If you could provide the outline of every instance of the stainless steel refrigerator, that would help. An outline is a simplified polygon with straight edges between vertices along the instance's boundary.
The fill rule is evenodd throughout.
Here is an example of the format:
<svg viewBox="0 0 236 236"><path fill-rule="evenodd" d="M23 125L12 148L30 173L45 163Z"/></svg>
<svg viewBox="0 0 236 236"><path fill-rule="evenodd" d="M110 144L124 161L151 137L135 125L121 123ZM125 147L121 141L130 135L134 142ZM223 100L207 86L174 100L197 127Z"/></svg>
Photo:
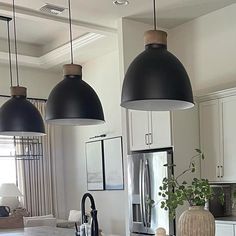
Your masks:
<svg viewBox="0 0 236 236"><path fill-rule="evenodd" d="M172 164L173 160L173 153L171 149L152 152L148 152L136 153L128 156L128 182L129 204L129 221L130 235L155 235L155 232L158 227L164 227L167 231L168 235L175 235L175 222L169 218L169 213L160 207L161 196L158 195L159 189L162 183L163 178L168 176L174 171L163 166L166 164ZM150 203L150 200L154 200L155 202L152 206Z"/></svg>

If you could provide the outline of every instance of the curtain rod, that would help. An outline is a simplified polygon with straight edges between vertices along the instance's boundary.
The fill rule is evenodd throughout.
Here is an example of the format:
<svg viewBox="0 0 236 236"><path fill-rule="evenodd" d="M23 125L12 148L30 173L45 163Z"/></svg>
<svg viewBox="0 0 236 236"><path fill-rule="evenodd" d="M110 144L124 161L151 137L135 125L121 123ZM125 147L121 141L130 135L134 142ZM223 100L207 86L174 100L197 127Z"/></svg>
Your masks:
<svg viewBox="0 0 236 236"><path fill-rule="evenodd" d="M48 99L37 98L33 98L27 97L27 99L31 100L42 101L46 102L47 100ZM0 97L9 98L12 96L6 95L1 95L0 93Z"/></svg>

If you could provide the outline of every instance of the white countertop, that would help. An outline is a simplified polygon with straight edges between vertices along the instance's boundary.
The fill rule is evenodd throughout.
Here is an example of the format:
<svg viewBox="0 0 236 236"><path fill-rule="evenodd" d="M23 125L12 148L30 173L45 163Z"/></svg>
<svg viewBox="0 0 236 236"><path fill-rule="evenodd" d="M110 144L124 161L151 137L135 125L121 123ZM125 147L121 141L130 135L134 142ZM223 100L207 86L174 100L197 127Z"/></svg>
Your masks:
<svg viewBox="0 0 236 236"><path fill-rule="evenodd" d="M0 236L41 236L75 236L75 229L58 228L54 227L43 226L39 227L33 227L18 229L8 229L6 230L0 229ZM102 236L120 236L118 235L111 235L103 234L102 232Z"/></svg>
<svg viewBox="0 0 236 236"><path fill-rule="evenodd" d="M3 235L6 236L74 236L75 234L75 229L66 229L49 227L43 226L45 227L36 227L20 229L2 230L0 228L0 235L3 236Z"/></svg>

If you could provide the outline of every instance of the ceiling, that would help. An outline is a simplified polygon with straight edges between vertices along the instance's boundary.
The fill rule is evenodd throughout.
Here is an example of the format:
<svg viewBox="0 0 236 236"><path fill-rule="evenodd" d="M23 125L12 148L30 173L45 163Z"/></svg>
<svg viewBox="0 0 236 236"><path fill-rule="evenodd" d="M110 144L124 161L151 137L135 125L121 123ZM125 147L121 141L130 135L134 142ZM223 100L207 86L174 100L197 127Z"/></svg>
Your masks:
<svg viewBox="0 0 236 236"><path fill-rule="evenodd" d="M94 33L105 37L92 41L83 46L84 55L81 56L83 62L97 56L97 54L105 53L115 48L117 37L116 38L117 20L122 17L130 18L145 23L152 24L152 0L129 0L130 4L126 6L115 6L112 0L71 0L72 7L73 27L73 34L75 41L87 34ZM23 44L20 48L25 48L25 44L31 45L30 53L26 54L31 56L40 57L55 50L66 45L69 39L68 30L67 10L58 17L39 12L39 9L46 3L48 3L67 8L68 0L15 0L17 7L17 32L18 40ZM156 0L157 6L158 26L169 29L177 26L198 17L224 7L231 4L236 3L236 0ZM7 0L0 0L0 14L11 16L11 1ZM0 21L0 41L6 39L6 31ZM99 50L94 48L99 45ZM31 55L33 50L36 55ZM87 56L86 58L86 47L87 45ZM91 47L95 50L93 54ZM0 51L3 46L0 45ZM31 49L35 46L35 50Z"/></svg>
<svg viewBox="0 0 236 236"><path fill-rule="evenodd" d="M117 19L123 17L127 17L150 23L152 22L152 0L129 0L130 4L126 6L115 6L112 2L114 0L101 0L97 1L93 0L71 0L73 18L82 21L105 26L115 28ZM160 26L164 28L171 28L200 16L224 7L233 3L236 3L236 0L156 0L157 4L159 21ZM26 8L37 10L41 8L46 2L49 3L67 8L68 4L68 0L35 0L31 1L27 0L16 0L16 5ZM0 2L7 3L12 2L8 0L1 0ZM67 16L68 12L65 12L63 16Z"/></svg>
<svg viewBox="0 0 236 236"><path fill-rule="evenodd" d="M236 3L236 0L164 0L160 0L158 6L157 17L158 15L158 26L169 29L173 28L184 23L192 20L201 16L217 10L232 4ZM130 18L149 24L153 24L152 13L150 9L148 11L130 16Z"/></svg>
<svg viewBox="0 0 236 236"><path fill-rule="evenodd" d="M58 22L50 21L45 27L45 22L41 21L34 20L34 19L30 20L18 17L17 18L17 37L20 42L24 42L41 46L45 45L58 40L59 38L62 44L69 40L68 39L68 25L64 24L58 24ZM86 33L87 32L81 29L80 30L76 29L73 33L74 38L76 38ZM7 34L6 33L6 27L2 27L0 29L0 38L6 38ZM11 39L13 39L13 28L12 26L13 22L11 22ZM59 41L56 46L60 46L60 42ZM0 22L1 25L3 26L3 23Z"/></svg>

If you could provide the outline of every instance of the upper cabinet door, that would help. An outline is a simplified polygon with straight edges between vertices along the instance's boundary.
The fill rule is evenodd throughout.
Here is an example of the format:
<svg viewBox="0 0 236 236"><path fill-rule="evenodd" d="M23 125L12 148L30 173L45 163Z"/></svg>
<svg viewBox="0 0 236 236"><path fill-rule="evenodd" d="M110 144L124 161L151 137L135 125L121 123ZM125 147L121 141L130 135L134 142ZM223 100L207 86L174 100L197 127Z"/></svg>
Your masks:
<svg viewBox="0 0 236 236"><path fill-rule="evenodd" d="M205 159L202 163L201 168L201 177L206 178L210 181L220 181L220 167L222 164L220 159L221 153L221 139L220 134L221 136L220 125L221 121L220 114L219 102L220 101L216 100L209 101L200 103L200 134L201 150L205 155Z"/></svg>
<svg viewBox="0 0 236 236"><path fill-rule="evenodd" d="M221 170L222 181L236 181L236 174L235 169L236 157L235 153L236 143L236 96L230 96L232 97L228 97L221 99L220 103L221 103L222 112L223 116L222 122L223 138L223 164Z"/></svg>
<svg viewBox="0 0 236 236"><path fill-rule="evenodd" d="M149 136L148 138L149 130L149 114L147 111L143 111L129 110L129 137L130 149L131 151L135 151L149 149Z"/></svg>
<svg viewBox="0 0 236 236"><path fill-rule="evenodd" d="M151 126L150 134L149 139L150 137L150 148L153 149L162 148L171 147L172 144L171 139L171 123L170 112L166 111L161 112L157 111L159 112L154 111L156 112L151 112L151 116L150 123L151 123L150 128Z"/></svg>
<svg viewBox="0 0 236 236"><path fill-rule="evenodd" d="M170 112L155 112L139 111L129 110L129 133L130 151L136 151L150 149L166 148L171 146L171 125Z"/></svg>

